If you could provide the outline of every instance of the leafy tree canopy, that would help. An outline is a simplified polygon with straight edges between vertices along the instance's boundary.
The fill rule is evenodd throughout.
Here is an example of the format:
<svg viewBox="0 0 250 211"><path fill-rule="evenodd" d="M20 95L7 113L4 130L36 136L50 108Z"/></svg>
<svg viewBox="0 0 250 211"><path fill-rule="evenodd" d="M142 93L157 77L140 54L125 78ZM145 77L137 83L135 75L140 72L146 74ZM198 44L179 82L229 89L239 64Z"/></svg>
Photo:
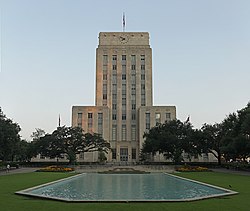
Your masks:
<svg viewBox="0 0 250 211"><path fill-rule="evenodd" d="M94 133L95 134L84 133L82 129L78 127L70 127L62 126L64 127L59 127L51 134L47 134L44 136L39 138L35 143L37 152L45 156L54 157L59 157L63 154L67 154L70 163L76 162L76 155L82 152L89 152L98 151L107 152L110 148L110 144L106 141L98 134Z"/></svg>
<svg viewBox="0 0 250 211"><path fill-rule="evenodd" d="M19 140L20 142L20 137L19 133L21 129L19 125L10 119L5 116L0 107L0 160L6 161L15 159L14 158L17 150L18 144Z"/></svg>
<svg viewBox="0 0 250 211"><path fill-rule="evenodd" d="M190 155L196 155L201 153L200 146L196 140L198 140L194 137L199 137L200 135L198 130L193 130L192 125L188 122L183 123L179 120L172 120L163 124L159 124L152 128L146 133L144 135L145 141L143 145L142 153L152 153L154 156L156 152L164 154L165 157L172 159L176 163L180 163L183 159L182 154L184 152Z"/></svg>

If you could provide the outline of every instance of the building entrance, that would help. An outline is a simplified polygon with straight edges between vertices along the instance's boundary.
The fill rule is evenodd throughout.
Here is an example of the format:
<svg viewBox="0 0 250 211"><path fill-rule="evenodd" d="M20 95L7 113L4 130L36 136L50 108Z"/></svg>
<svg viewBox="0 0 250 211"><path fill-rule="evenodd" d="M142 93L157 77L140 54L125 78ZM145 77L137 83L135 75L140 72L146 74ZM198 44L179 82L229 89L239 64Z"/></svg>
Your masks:
<svg viewBox="0 0 250 211"><path fill-rule="evenodd" d="M120 148L120 161L128 161L128 148Z"/></svg>

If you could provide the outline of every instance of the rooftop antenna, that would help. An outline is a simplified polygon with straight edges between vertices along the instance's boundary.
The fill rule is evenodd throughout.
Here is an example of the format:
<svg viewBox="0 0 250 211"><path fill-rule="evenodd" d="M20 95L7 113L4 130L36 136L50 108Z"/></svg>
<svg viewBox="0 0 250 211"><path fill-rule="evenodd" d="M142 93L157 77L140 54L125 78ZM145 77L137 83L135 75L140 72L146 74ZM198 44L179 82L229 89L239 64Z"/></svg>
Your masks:
<svg viewBox="0 0 250 211"><path fill-rule="evenodd" d="M59 113L58 126L59 127L61 127L61 120L60 115Z"/></svg>
<svg viewBox="0 0 250 211"><path fill-rule="evenodd" d="M126 26L125 21L125 13L123 11L123 32L125 32L125 24Z"/></svg>

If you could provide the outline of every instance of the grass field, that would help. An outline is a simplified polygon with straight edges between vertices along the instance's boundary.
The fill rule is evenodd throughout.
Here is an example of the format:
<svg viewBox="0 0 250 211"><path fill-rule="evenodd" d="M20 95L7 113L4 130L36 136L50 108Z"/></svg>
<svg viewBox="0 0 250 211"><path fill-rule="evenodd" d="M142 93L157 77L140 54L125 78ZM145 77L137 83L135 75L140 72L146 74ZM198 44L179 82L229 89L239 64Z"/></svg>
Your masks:
<svg viewBox="0 0 250 211"><path fill-rule="evenodd" d="M222 187L227 188L231 185L233 190L239 192L239 194L220 198L216 198L192 202L146 203L72 203L62 202L32 198L13 194L17 191L41 184L73 175L68 173L55 173L35 172L33 173L17 174L0 176L0 211L42 211L87 210L113 210L111 211L120 210L118 211L126 210L145 211L149 210L153 211L168 210L211 210L215 211L218 210L223 211L221 210L245 211L250 210L250 176L245 176L211 172L203 172L179 173L178 176L182 176Z"/></svg>

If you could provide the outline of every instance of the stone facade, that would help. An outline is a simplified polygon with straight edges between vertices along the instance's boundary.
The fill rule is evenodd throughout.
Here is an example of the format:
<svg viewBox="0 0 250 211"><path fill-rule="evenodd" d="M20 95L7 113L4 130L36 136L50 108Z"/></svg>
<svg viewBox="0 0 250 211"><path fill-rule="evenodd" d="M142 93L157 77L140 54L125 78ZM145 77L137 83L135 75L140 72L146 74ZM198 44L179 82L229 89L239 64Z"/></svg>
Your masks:
<svg viewBox="0 0 250 211"><path fill-rule="evenodd" d="M149 44L149 33L145 32L101 32L99 35L99 44L96 50L96 95L95 106L72 106L72 126L79 126L83 128L85 132L93 132L102 134L103 138L109 141L112 149L107 157L109 162L134 162L139 161L139 155L143 142L143 134L147 129L148 126L153 127L159 120L162 124L166 120L176 119L176 110L175 106L153 106L152 85L152 50ZM81 157L85 161L94 161L99 157L87 154ZM155 120L160 114L160 119ZM150 113L150 119L145 119L148 118Z"/></svg>
<svg viewBox="0 0 250 211"><path fill-rule="evenodd" d="M144 106L139 108L139 132L140 148L142 148L143 142L143 136L144 132L148 130L152 127L156 126L156 124L161 123L175 119L176 119L176 107L174 106Z"/></svg>

